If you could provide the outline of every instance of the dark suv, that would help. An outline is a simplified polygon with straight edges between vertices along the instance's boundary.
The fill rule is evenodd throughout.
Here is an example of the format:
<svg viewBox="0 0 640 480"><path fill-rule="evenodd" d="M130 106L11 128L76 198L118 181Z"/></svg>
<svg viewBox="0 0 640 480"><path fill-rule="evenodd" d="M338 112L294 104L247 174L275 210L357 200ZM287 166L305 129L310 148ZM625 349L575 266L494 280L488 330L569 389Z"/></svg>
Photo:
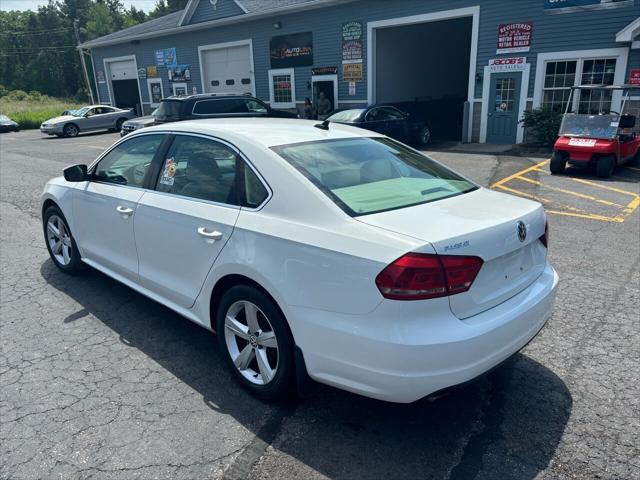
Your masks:
<svg viewBox="0 0 640 480"><path fill-rule="evenodd" d="M136 122L125 122L121 132L121 137L135 130L153 125L170 122L208 118L241 117L264 117L287 118L299 118L298 114L273 109L259 99L247 95L195 94L197 95L177 96L162 99L159 107L153 112L153 116L138 118Z"/></svg>

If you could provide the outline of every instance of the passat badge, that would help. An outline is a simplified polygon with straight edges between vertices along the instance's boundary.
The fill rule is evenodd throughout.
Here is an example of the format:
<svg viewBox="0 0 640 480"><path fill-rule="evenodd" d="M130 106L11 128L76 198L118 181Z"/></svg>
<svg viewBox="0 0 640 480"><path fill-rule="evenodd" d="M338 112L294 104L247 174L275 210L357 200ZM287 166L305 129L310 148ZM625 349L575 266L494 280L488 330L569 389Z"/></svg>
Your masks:
<svg viewBox="0 0 640 480"><path fill-rule="evenodd" d="M520 242L524 242L526 240L527 234L527 228L524 222L520 221L518 221L517 226L517 232L518 238Z"/></svg>

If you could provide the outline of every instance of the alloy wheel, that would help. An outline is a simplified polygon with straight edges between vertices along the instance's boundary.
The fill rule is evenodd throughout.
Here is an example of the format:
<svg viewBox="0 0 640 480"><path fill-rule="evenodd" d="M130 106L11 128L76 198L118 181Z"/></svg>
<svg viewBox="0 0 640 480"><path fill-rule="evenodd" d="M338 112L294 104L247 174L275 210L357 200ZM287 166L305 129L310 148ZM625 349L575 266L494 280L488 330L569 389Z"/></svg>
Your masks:
<svg viewBox="0 0 640 480"><path fill-rule="evenodd" d="M224 324L224 332L226 347L235 366L238 370L247 380L256 385L266 385L274 378L278 370L279 350L275 332L268 318L260 308L250 301L241 300L232 304L225 315Z"/></svg>
<svg viewBox="0 0 640 480"><path fill-rule="evenodd" d="M78 128L74 125L67 125L64 130L65 130L65 134L70 137L74 137L78 135Z"/></svg>
<svg viewBox="0 0 640 480"><path fill-rule="evenodd" d="M421 137L420 139L421 143L425 145L429 143L431 134L429 127L425 127L421 132Z"/></svg>
<svg viewBox="0 0 640 480"><path fill-rule="evenodd" d="M72 250L72 246L71 237L64 221L58 215L51 215L47 222L47 238L52 255L59 264L66 266L71 262Z"/></svg>

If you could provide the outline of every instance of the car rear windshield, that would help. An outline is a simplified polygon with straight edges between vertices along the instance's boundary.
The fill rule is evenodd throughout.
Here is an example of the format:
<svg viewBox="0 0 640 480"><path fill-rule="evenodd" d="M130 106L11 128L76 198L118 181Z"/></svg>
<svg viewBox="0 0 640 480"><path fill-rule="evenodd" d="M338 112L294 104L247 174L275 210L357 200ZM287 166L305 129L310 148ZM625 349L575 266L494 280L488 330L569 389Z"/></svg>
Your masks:
<svg viewBox="0 0 640 480"><path fill-rule="evenodd" d="M182 102L178 101L163 100L157 110L155 114L156 119L162 122L179 120L180 116L180 110Z"/></svg>
<svg viewBox="0 0 640 480"><path fill-rule="evenodd" d="M329 120L339 122L352 122L360 116L364 110L362 109L348 109L350 110L345 110L335 113L329 117Z"/></svg>
<svg viewBox="0 0 640 480"><path fill-rule="evenodd" d="M353 216L365 215L439 200L475 190L477 186L424 155L388 138L362 138L356 138L307 142L273 147L274 151L302 173L346 212Z"/></svg>

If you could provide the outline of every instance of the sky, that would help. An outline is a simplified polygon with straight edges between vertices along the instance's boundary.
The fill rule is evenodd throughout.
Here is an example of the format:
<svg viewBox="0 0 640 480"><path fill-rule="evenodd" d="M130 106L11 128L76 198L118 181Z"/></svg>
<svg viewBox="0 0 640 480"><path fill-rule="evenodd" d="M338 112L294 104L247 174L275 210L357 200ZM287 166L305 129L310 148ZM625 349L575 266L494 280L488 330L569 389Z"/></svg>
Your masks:
<svg viewBox="0 0 640 480"><path fill-rule="evenodd" d="M46 0L0 0L0 10L36 10L40 6L46 5L49 2ZM147 12L154 8L156 0L123 0L123 4L127 9L130 5L134 5L137 9L141 9Z"/></svg>

